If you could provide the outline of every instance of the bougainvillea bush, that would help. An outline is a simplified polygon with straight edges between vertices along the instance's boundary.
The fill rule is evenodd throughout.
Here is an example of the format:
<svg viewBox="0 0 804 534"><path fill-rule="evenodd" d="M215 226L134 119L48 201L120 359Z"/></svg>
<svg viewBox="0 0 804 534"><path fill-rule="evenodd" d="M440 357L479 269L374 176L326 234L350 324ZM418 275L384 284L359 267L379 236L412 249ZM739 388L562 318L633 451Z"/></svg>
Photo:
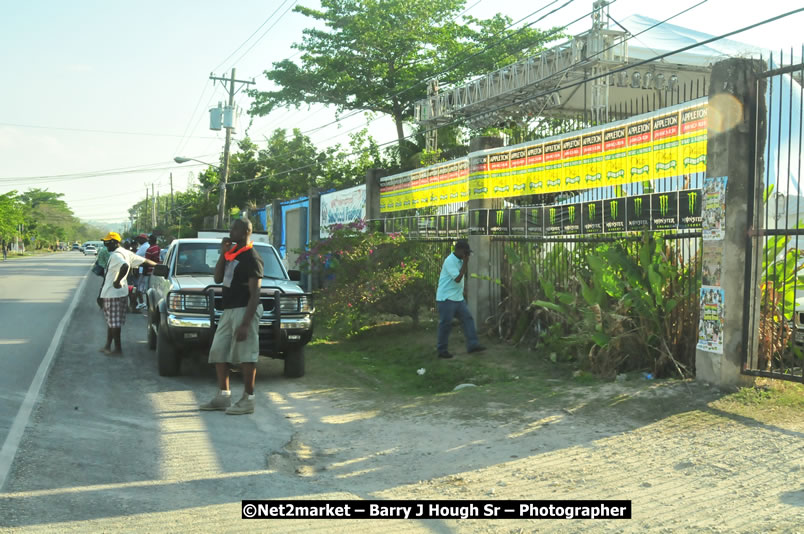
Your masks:
<svg viewBox="0 0 804 534"><path fill-rule="evenodd" d="M350 335L375 322L380 314L391 314L410 317L417 325L422 308L434 305L436 286L432 277L424 276L433 263L442 261L420 244L406 240L401 234L388 234L377 232L367 232L363 220L345 225L333 225L330 229L330 237L311 244L310 249L302 253L298 261L301 268L310 272L318 279L322 287L316 296L316 316L337 335Z"/></svg>

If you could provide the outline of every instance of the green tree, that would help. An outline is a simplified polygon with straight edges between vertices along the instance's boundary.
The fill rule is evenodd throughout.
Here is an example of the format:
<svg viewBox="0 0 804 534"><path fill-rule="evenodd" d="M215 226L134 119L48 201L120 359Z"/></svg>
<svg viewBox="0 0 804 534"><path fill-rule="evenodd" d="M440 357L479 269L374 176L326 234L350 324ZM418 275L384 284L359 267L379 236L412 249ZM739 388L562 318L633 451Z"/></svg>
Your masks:
<svg viewBox="0 0 804 534"><path fill-rule="evenodd" d="M427 87L422 81L436 77L443 83L459 83L470 77L496 69L538 49L549 39L558 38L556 33L547 34L535 29L511 30L511 19L499 14L483 21L467 15L459 19L465 0L321 0L321 10L298 6L294 10L313 20L319 26L305 29L302 41L292 46L302 52L300 66L288 59L274 64L264 75L279 88L273 91L251 91L255 100L250 111L252 115L263 116L280 106L299 106L305 103L320 103L335 106L339 113L348 110L363 110L390 115L395 121L401 162L406 156L403 123L411 117L414 102L427 96Z"/></svg>
<svg viewBox="0 0 804 534"><path fill-rule="evenodd" d="M0 195L0 239L4 239L7 241L12 237L18 234L18 227L23 221L23 207L17 196L16 190Z"/></svg>

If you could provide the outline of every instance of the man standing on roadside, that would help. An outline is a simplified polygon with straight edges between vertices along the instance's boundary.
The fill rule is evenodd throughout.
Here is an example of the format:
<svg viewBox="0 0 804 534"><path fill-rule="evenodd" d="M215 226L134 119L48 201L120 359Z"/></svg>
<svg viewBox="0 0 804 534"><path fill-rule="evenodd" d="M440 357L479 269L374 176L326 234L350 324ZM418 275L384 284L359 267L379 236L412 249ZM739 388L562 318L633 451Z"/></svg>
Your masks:
<svg viewBox="0 0 804 534"><path fill-rule="evenodd" d="M3 261L6 261L7 259L7 248L5 239L3 239L2 242L2 249Z"/></svg>
<svg viewBox="0 0 804 534"><path fill-rule="evenodd" d="M117 232L109 232L103 239L104 245L110 253L103 285L100 296L107 325L107 338L105 346L99 350L106 355L122 355L121 338L121 328L125 322L128 297L127 277L131 269L144 263L153 266L154 262L138 256L120 246L121 238ZM113 340L116 348L112 350Z"/></svg>
<svg viewBox="0 0 804 534"><path fill-rule="evenodd" d="M137 306L137 309L142 309L146 307L145 296L149 287L153 268L145 263L140 269L141 273L139 278L137 292L138 290L138 298L141 298L142 304ZM160 258L160 249L157 243L157 236L152 234L152 235L148 237L148 247L144 253L144 257L156 264L161 263Z"/></svg>
<svg viewBox="0 0 804 534"><path fill-rule="evenodd" d="M468 262L471 252L468 242L464 239L459 239L454 246L454 252L447 257L443 264L439 279L436 297L436 301L439 315L437 346L438 357L444 359L453 358L452 354L448 352L448 343L453 318L457 316L462 324L468 353L480 352L486 349L478 343L474 320L466 304L467 291L465 284L468 268Z"/></svg>
<svg viewBox="0 0 804 534"><path fill-rule="evenodd" d="M132 277L135 282L135 285L137 289L137 299L138 303L136 309L140 310L145 308L144 295L147 287L143 288L143 282L145 278L145 268L144 266L137 269ZM149 246L147 234L140 234L136 239L138 247L136 250L136 255L145 258Z"/></svg>
<svg viewBox="0 0 804 534"><path fill-rule="evenodd" d="M255 406L254 390L259 346L258 327L264 309L260 303L260 290L263 273L263 261L250 240L252 229L251 223L246 219L237 219L231 224L230 237L222 239L220 256L215 267L214 282L222 283L223 311L217 327L209 354L209 362L215 366L219 391L212 400L200 406L200 410L224 410L227 415L253 414ZM229 364L240 364L244 383L243 397L232 406L229 385Z"/></svg>

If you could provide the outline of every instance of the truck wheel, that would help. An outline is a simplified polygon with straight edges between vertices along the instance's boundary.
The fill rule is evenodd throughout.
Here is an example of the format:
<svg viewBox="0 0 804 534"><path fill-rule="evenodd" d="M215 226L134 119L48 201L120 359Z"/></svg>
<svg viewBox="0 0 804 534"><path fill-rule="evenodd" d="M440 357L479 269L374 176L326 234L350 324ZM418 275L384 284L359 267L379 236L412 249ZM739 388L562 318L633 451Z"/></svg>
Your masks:
<svg viewBox="0 0 804 534"><path fill-rule="evenodd" d="M158 364L158 372L160 376L175 376L179 374L181 361L180 356L175 348L170 341L164 327L160 327L158 330L156 347Z"/></svg>
<svg viewBox="0 0 804 534"><path fill-rule="evenodd" d="M285 354L284 363L284 376L290 378L298 378L304 376L305 368L304 347L300 347L300 348L289 351Z"/></svg>
<svg viewBox="0 0 804 534"><path fill-rule="evenodd" d="M151 319L151 314L149 311L147 314L147 345L150 350L155 350L157 347L157 335L154 331L154 326Z"/></svg>

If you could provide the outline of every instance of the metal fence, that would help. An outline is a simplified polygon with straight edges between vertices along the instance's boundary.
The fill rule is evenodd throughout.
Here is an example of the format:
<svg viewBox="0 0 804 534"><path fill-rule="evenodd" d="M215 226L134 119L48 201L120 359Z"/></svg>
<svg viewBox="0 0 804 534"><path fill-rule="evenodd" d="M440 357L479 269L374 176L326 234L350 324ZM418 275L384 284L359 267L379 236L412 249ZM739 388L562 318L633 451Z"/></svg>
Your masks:
<svg viewBox="0 0 804 534"><path fill-rule="evenodd" d="M800 188L802 165L802 126L804 122L804 89L801 84L804 74L804 62L793 63L793 51L769 58L769 70L761 77L768 91L760 96L768 106L764 147L758 140L756 176L764 176L764 193L761 199L750 194L748 199L751 234L751 251L747 261L752 262L753 275L746 278L751 287L746 293L746 306L751 324L759 324L759 329L746 328L744 334L743 374L804 382L802 351L804 347L804 243L799 241L804 234L804 197Z"/></svg>

